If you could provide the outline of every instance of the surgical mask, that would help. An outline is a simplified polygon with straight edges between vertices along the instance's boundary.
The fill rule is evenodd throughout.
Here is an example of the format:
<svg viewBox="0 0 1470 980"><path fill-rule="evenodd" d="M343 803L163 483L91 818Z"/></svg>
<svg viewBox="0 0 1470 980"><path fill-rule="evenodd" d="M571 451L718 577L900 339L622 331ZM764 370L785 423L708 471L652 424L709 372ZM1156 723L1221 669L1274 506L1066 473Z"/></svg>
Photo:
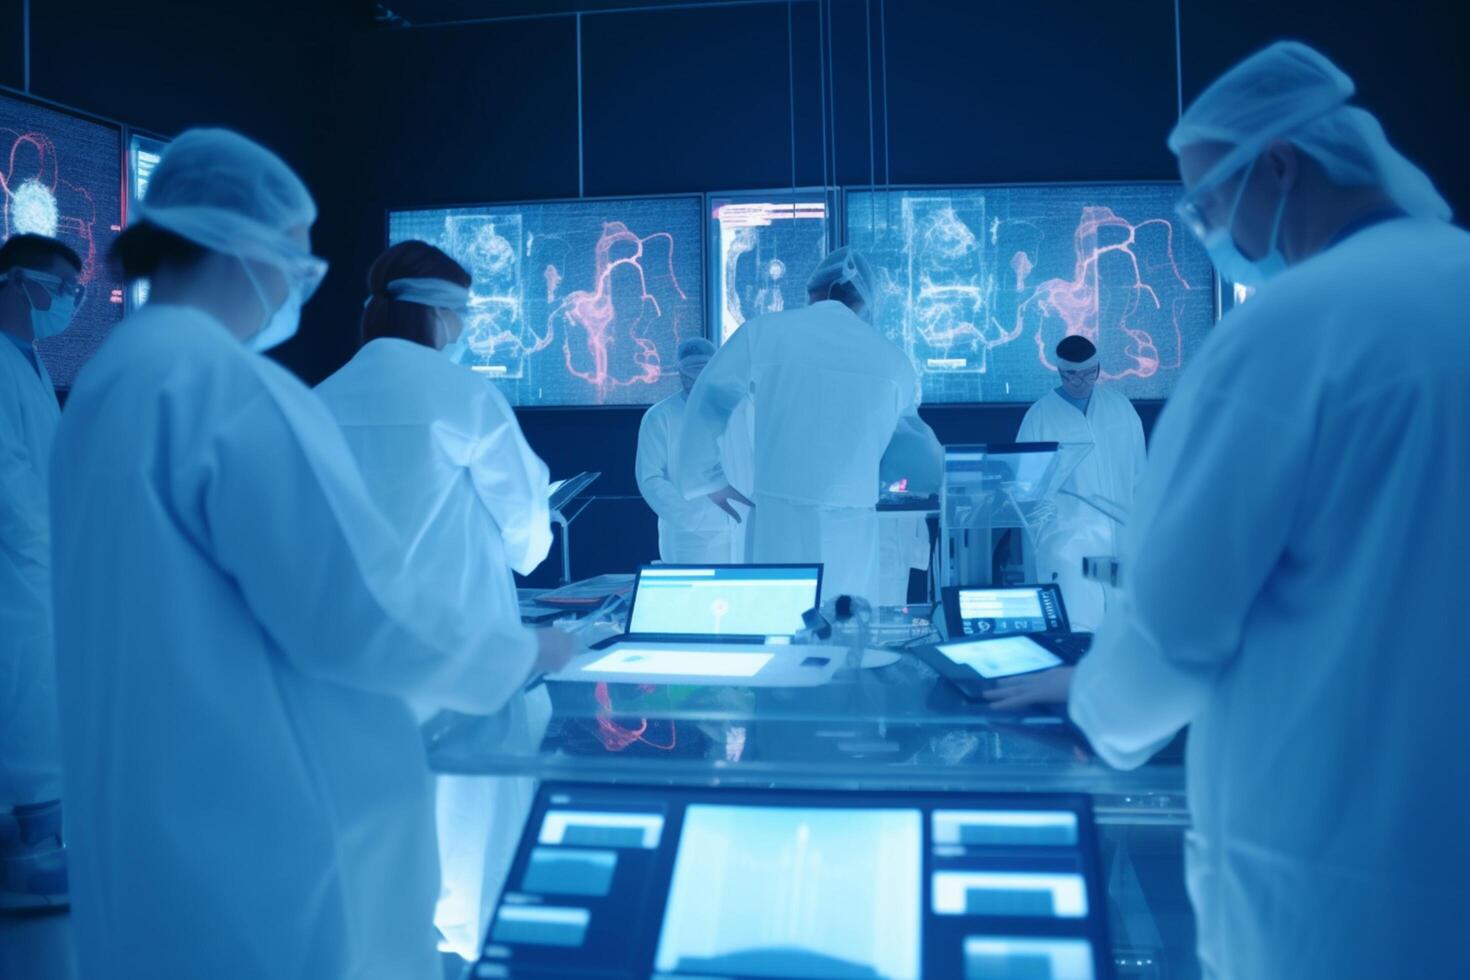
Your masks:
<svg viewBox="0 0 1470 980"><path fill-rule="evenodd" d="M1280 231L1287 199L1287 191L1282 191L1273 220L1265 256L1258 260L1251 260L1240 251L1232 233L1240 202L1256 165L1254 160L1245 173L1232 205L1228 221L1222 226L1211 227L1201 241L1219 273L1228 282L1254 289L1278 275L1288 267L1280 246Z"/></svg>
<svg viewBox="0 0 1470 980"><path fill-rule="evenodd" d="M263 353L289 340L298 332L301 308L304 304L303 289L293 284L282 303L268 316L264 325L256 332L246 339L247 347L258 353ZM242 259L241 263L255 291L263 309L269 309L269 303L248 263Z"/></svg>
<svg viewBox="0 0 1470 980"><path fill-rule="evenodd" d="M70 296L57 297L53 296L50 308L45 310L36 309L33 304L30 314L31 326L35 339L40 340L59 335L68 328L76 312L76 301Z"/></svg>
<svg viewBox="0 0 1470 980"><path fill-rule="evenodd" d="M59 335L67 329L75 315L82 287L72 284L69 288L57 277L43 273L27 270L13 276L9 274L0 275L0 281L10 280L20 289L30 308L29 317L34 340L42 340ZM52 299L48 309L38 309L32 300L30 292L24 287L24 280L30 280L45 289Z"/></svg>

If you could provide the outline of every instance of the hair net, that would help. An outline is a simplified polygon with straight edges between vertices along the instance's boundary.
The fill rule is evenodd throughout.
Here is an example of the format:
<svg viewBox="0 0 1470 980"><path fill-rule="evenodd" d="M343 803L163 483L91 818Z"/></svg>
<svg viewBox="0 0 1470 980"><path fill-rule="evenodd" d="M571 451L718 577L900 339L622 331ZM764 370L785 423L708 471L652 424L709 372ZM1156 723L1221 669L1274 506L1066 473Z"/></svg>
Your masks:
<svg viewBox="0 0 1470 980"><path fill-rule="evenodd" d="M397 301L412 303L435 308L462 311L468 308L470 295L469 288L443 279L407 277L386 282L383 290L387 297ZM367 300L369 304L374 297L370 295Z"/></svg>
<svg viewBox="0 0 1470 980"><path fill-rule="evenodd" d="M1377 119L1366 110L1347 104L1355 93L1354 82L1323 55L1300 42L1280 41L1244 60L1215 81L1188 107L1171 134L1167 145L1177 155L1186 147L1210 141L1235 147L1218 162L1201 184L1241 169L1275 139L1287 139L1322 165L1331 181L1341 187L1377 186L1411 217L1449 219L1451 210L1427 176L1389 143Z"/></svg>
<svg viewBox="0 0 1470 980"><path fill-rule="evenodd" d="M870 265L864 256L849 246L844 246L829 253L815 269L805 286L809 294L829 294L832 287L849 282L857 292L865 306L871 306L874 298L875 278Z"/></svg>
<svg viewBox="0 0 1470 980"><path fill-rule="evenodd" d="M211 250L272 265L301 287L303 300L313 292L326 272L326 263L308 252L286 234L290 229L314 223L318 211L309 192L297 175L275 154L239 134L223 129L194 129L185 132L167 147L151 175L146 200L136 205L139 218Z"/></svg>

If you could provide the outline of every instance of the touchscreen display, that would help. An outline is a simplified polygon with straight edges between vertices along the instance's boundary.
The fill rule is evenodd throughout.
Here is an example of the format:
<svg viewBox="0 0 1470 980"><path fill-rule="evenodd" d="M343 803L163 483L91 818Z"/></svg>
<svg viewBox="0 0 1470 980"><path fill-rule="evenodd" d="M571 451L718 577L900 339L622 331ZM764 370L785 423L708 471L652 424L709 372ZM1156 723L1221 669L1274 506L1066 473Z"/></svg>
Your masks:
<svg viewBox="0 0 1470 980"><path fill-rule="evenodd" d="M1002 636L1018 634L1054 632L1061 628L1061 616L1055 596L1048 588L1027 587L1023 588L961 588L956 594L960 624L964 636Z"/></svg>
<svg viewBox="0 0 1470 980"><path fill-rule="evenodd" d="M991 679L1042 670L1063 664L1061 658L1025 635L945 644L935 647L954 663L970 667L983 678Z"/></svg>
<svg viewBox="0 0 1470 980"><path fill-rule="evenodd" d="M916 809L857 809L694 805L687 808L656 959L657 970L676 974L795 978L882 977L915 980L920 976L920 912L922 901L922 813Z"/></svg>

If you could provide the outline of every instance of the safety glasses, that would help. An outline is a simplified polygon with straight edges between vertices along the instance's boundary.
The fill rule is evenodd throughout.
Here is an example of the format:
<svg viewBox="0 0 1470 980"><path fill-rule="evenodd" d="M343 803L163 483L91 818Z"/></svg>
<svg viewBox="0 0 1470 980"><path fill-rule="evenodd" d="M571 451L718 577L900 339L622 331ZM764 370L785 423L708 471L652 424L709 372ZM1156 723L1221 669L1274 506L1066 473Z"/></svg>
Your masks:
<svg viewBox="0 0 1470 980"><path fill-rule="evenodd" d="M17 282L24 281L34 282L54 298L70 298L79 306L86 294L86 287L71 278L64 279L50 274L23 268L14 268L0 279L9 278Z"/></svg>

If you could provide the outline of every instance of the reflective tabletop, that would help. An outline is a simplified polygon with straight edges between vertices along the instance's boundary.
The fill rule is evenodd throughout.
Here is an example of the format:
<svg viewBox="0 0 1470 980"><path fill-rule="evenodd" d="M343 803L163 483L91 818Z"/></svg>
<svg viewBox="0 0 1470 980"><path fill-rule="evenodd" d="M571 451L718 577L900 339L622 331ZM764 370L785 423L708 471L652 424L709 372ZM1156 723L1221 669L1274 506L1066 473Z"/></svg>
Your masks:
<svg viewBox="0 0 1470 980"><path fill-rule="evenodd" d="M912 652L913 647L934 639L927 607L881 609L863 638L836 636L819 650L847 664L822 686L798 688L627 684L547 681L527 696L550 706L550 717L529 720L530 737L507 737L507 720L442 714L426 727L432 767L443 773L517 775L563 780L848 788L970 789L1015 792L1083 792L1093 795L1100 820L1179 824L1185 821L1181 744L1169 747L1146 766L1130 772L1116 771L1096 757L1058 704L1020 713L999 711L969 700ZM590 637L613 635L621 624L593 616L576 625ZM892 661L883 666L851 667L860 648L870 648L869 662Z"/></svg>

